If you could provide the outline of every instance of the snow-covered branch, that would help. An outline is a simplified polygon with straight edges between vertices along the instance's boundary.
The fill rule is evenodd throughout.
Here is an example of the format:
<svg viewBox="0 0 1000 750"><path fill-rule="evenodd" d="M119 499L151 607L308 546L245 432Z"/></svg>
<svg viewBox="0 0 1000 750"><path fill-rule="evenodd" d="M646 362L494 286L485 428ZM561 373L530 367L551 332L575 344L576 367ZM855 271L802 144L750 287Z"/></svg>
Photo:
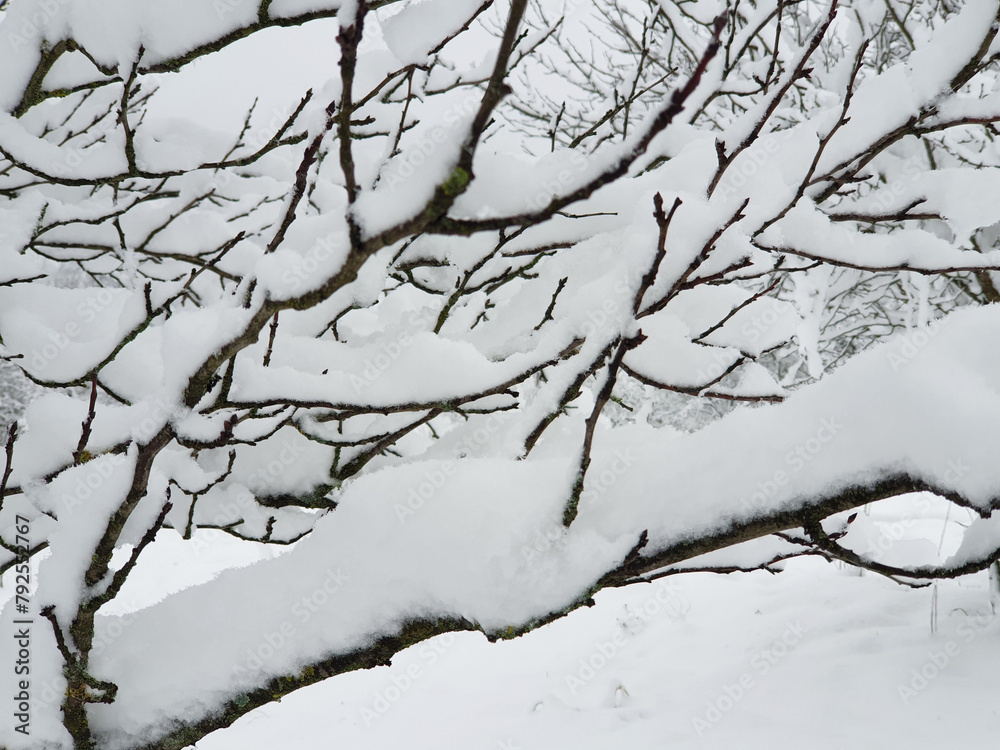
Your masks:
<svg viewBox="0 0 1000 750"><path fill-rule="evenodd" d="M905 17L889 6L857 14L778 0L754 6L603 0L558 17L544 3L435 0L420 2L112 2L14 0L2 14L0 107L0 355L41 391L6 432L0 495L0 572L35 566L33 678L64 697L32 715L31 735L0 729L5 748L183 748L268 702L331 676L386 663L400 650L437 634L466 629L496 639L518 636L588 604L596 591L695 570L774 570L796 555L820 555L915 583L989 567L1000 554L995 426L1000 415L994 349L1000 264L996 134L997 1L971 0L957 13L915 0ZM927 491L978 514L955 558L905 566L863 553L863 527L846 513L881 499ZM110 614L168 538L192 554L218 534L284 553L171 592L138 612ZM661 394L734 404L729 415L689 434L650 426ZM289 48L304 65L271 86L239 71L286 65ZM2 610L7 627L19 616L14 598ZM577 43L596 24L595 48Z"/></svg>

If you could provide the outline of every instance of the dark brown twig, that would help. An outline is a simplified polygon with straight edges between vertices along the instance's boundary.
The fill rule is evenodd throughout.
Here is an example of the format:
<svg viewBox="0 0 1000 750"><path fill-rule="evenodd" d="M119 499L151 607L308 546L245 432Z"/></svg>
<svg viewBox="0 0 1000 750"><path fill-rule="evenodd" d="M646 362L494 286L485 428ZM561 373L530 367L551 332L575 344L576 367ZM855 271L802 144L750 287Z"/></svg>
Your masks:
<svg viewBox="0 0 1000 750"><path fill-rule="evenodd" d="M670 223L675 213L682 203L680 198L676 197L668 215L664 214L662 197L659 192L654 195L654 217L659 229L657 249L652 263L642 279L633 301L633 315L637 316L645 293L653 286L660 266L666 254L666 238Z"/></svg>
<svg viewBox="0 0 1000 750"><path fill-rule="evenodd" d="M584 488L586 473L590 464L594 434L599 417L607 403L611 398L624 355L644 341L646 337L641 332L636 336L619 341L609 365L603 386L598 394L593 408L585 423L585 434L580 456L578 472L563 514L562 524L568 528L577 517L579 502Z"/></svg>
<svg viewBox="0 0 1000 750"><path fill-rule="evenodd" d="M263 366L268 368L271 358L278 325L279 312L275 312L275 313L270 326L268 343L263 360Z"/></svg>
<svg viewBox="0 0 1000 750"><path fill-rule="evenodd" d="M152 525L148 528L132 551L128 561L118 570L114 574L110 583L102 593L89 598L83 603L83 608L95 611L118 595L127 578L135 567L142 552L155 538L156 534L163 526L166 516L174 508L170 500L171 491L168 485L166 492L166 502Z"/></svg>
<svg viewBox="0 0 1000 750"><path fill-rule="evenodd" d="M17 433L17 422L15 421L9 426L7 440L5 448L6 462L2 480L0 480L0 509L2 509L9 478L12 472L13 451Z"/></svg>
<svg viewBox="0 0 1000 750"><path fill-rule="evenodd" d="M91 382L91 390L87 417L82 424L82 433L76 449L73 455L74 464L78 465L84 462L86 455L86 447L90 437L94 420L96 415L96 407L98 380L98 375L96 371L92 373Z"/></svg>

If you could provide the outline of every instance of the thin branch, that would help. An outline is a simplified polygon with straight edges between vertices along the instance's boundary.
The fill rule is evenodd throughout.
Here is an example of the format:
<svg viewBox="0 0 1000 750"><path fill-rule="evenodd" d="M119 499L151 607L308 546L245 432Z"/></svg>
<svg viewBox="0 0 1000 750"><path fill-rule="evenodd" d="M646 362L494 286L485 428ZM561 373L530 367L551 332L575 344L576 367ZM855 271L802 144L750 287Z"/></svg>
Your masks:
<svg viewBox="0 0 1000 750"><path fill-rule="evenodd" d="M78 465L84 462L85 450L90 437L93 424L96 414L96 406L98 387L98 375L96 371L92 374L91 381L91 390L87 416L82 424L81 436L76 449L73 455L74 464Z"/></svg>
<svg viewBox="0 0 1000 750"><path fill-rule="evenodd" d="M676 197L668 215L664 213L662 196L658 191L654 197L654 217L659 228L657 248L653 261L642 279L633 301L633 316L637 316L645 293L652 287L655 282L659 268L666 254L666 238L670 223L675 213L682 203L680 198Z"/></svg>
<svg viewBox="0 0 1000 750"><path fill-rule="evenodd" d="M278 326L279 312L275 312L270 328L268 342L263 361L263 367L268 367L271 359L273 348Z"/></svg>
<svg viewBox="0 0 1000 750"><path fill-rule="evenodd" d="M337 126L341 169L344 177L348 201L348 209L346 213L352 249L359 250L362 246L361 229L353 212L358 196L358 190L353 154L353 141L351 133L351 118L353 111L353 86L356 69L358 48L363 34L364 22L368 4L362 0L356 3L356 9L353 23L349 25L342 25L336 39L341 50L340 70L341 78L341 101L336 120Z"/></svg>
<svg viewBox="0 0 1000 750"><path fill-rule="evenodd" d="M611 398L624 355L630 350L642 343L647 338L641 334L618 342L615 352L608 367L604 383L595 400L594 406L585 423L585 434L576 478L564 510L562 520L563 526L568 528L577 517L579 502L585 483L586 473L591 462L591 453L594 435L598 420L605 406ZM662 200L658 205L662 212Z"/></svg>
<svg viewBox="0 0 1000 750"><path fill-rule="evenodd" d="M168 486L166 492L166 501L154 522L146 531L138 543L133 549L128 560L113 576L111 581L103 593L86 599L83 606L95 611L118 595L127 578L135 567L142 552L155 538L156 534L163 526L167 514L172 510L173 506L170 500L170 487Z"/></svg>
<svg viewBox="0 0 1000 750"><path fill-rule="evenodd" d="M12 472L12 467L14 447L18 428L16 420L10 424L8 429L6 446L5 447L5 467L3 475L0 481L0 510L3 506L3 501L6 495L7 487L9 478Z"/></svg>

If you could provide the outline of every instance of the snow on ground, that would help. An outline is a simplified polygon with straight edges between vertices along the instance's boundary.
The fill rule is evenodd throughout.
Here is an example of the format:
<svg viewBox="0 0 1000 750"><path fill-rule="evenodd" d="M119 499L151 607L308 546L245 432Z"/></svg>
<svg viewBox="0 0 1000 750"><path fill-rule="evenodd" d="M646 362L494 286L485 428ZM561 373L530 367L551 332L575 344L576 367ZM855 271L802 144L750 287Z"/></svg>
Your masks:
<svg viewBox="0 0 1000 750"><path fill-rule="evenodd" d="M392 666L347 674L298 692L253 713L196 744L197 750L254 750L269 748L308 750L580 750L727 750L908 748L993 748L1000 724L993 683L1000 652L1000 629L991 607L985 573L920 589L907 589L881 577L808 558L789 562L784 573L686 574L644 585L599 593L595 605L514 641L490 644L478 633L439 636L397 655ZM199 584L225 568L252 564L288 550L240 543L217 531L186 545L172 532L161 532L117 601L107 609L123 614L150 605L176 588ZM875 504L861 515L876 533L870 543L891 557L916 541L930 542L946 557L957 547L968 514L938 501L920 521L908 518L909 498ZM114 648L113 636L101 648Z"/></svg>
<svg viewBox="0 0 1000 750"><path fill-rule="evenodd" d="M883 578L809 558L789 562L784 573L686 574L596 596L596 605L516 640L490 644L478 633L440 636L397 655L392 666L348 674L297 692L198 742L197 750L240 750L289 747L298 750L599 750L627 747L636 750L898 748L991 747L1000 729L1000 714L992 687L1000 646L985 573L920 589L907 589ZM112 608L119 612L145 607L179 586L198 584L226 567L246 565L288 550L239 543L215 531L192 547L164 531ZM860 515L876 532L869 543L891 557L915 542L931 543L946 557L959 544L966 514L938 500L920 521L908 519L909 497L875 504Z"/></svg>
<svg viewBox="0 0 1000 750"><path fill-rule="evenodd" d="M443 636L400 653L392 666L350 674L301 691L256 712L197 744L198 750L293 747L297 750L399 750L560 750L741 748L745 750L876 748L992 747L1000 727L1000 714L992 687L1000 646L984 574L937 585L937 632L929 631L935 589L908 590L873 574L861 577L819 560L800 560L776 577L764 572L731 575L689 574L649 585L599 594L596 606L514 641L490 644L477 634Z"/></svg>

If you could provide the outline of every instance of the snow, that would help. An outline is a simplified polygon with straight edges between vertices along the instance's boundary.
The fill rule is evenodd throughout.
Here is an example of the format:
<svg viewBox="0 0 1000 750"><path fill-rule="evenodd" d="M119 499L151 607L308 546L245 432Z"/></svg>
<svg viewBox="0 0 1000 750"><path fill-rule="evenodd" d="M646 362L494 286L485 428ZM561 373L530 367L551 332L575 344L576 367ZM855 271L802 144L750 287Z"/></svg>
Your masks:
<svg viewBox="0 0 1000 750"><path fill-rule="evenodd" d="M0 91L4 109L9 110L24 89L32 62L25 49L34 49L43 38L51 45L66 37L74 37L100 66L128 71L138 56L139 48L143 47L142 64L149 65L183 54L199 44L207 42L256 20L256 5L252 3L225 2L223 13L215 4L192 0L172 0L156 3L135 3L124 0L97 2L90 0L63 0L51 2L29 0L12 4L3 25L15 35L13 43L4 45L0 59L5 70L12 64L11 76L6 76Z"/></svg>
<svg viewBox="0 0 1000 750"><path fill-rule="evenodd" d="M780 127L740 154L708 196L718 163L755 125L767 102L729 112L712 98L723 75L721 52L671 128L635 155L656 113L591 152L524 143L502 104L481 140L470 175L454 171L482 93L462 82L489 69L496 45L462 41L428 62L432 50L480 9L480 0L415 0L371 14L354 93L383 85L353 114L359 199L350 206L335 134L326 138L282 245L271 252L303 145L239 168L172 177L152 196L131 180L95 189L16 184L26 173L12 166L0 208L0 333L4 354L51 388L24 411L3 519L5 544L21 513L48 548L37 556L33 604L51 605L65 631L83 597L106 591L111 573L87 591L81 578L131 487L138 456L156 434L172 440L154 459L118 542L111 570L120 569L171 496L174 507L119 598L100 612L88 673L119 686L116 701L87 707L102 750L155 739L324 658L358 653L416 621L464 620L476 631L422 642L386 666L302 691L198 745L323 747L774 747L776 726L797 742L825 730L812 747L898 743L901 720L917 741L949 741L935 720L954 711L974 742L999 727L983 686L995 631L981 577L909 591L878 578L848 576L821 560L768 561L802 551L795 534L732 546L744 530L778 530L811 506L831 506L824 528L848 549L890 565L965 565L987 560L997 548L996 431L1000 406L1000 310L987 305L937 318L931 281L898 276L909 329L824 374L820 327L834 266L922 272L1000 267L1000 251L972 252L975 233L998 222L995 169L960 168L958 155L930 173L916 144L902 139L829 202L812 200L881 137L921 113L932 128L948 113L982 110L990 95L940 101L997 14L995 0L972 0L935 34L920 34L914 55L862 79L842 129L837 96L803 79L801 108L779 112ZM128 169L123 132L113 124L121 78L259 22L260 3L17 0L0 24L10 43L0 51L0 144L7 154L65 182L118 176ZM268 67L299 38L277 28L177 73L144 79L167 90L135 134L139 167L186 170L227 153L251 154L281 128L308 87L317 92L287 134L313 138L340 92L334 33L356 19L356 1L274 0L270 17L317 16L292 62ZM692 433L650 427L648 403L634 418L600 418L573 525L562 522L580 469L580 447L611 353L639 332L647 338L623 356L626 370L668 386L783 402L740 408ZM423 214L436 189L455 199L446 218L480 220L537 210L636 159L629 174L540 227L440 237L433 226L371 254L350 247L349 214L367 239ZM0 743L14 750L68 746L56 706L66 687L53 635L40 619L34 642L40 711L29 740L2 724ZM42 44L73 36L99 66L68 54L45 85L106 84L85 107L79 92L14 116ZM597 603L518 641L483 651L483 635L500 639L590 602L596 582L629 558L660 581L597 595ZM944 222L867 234L833 213L898 210L918 200ZM903 476L950 496L957 505L924 493L858 509L854 493ZM819 381L796 391L782 387L768 352L796 346L811 375ZM739 51L777 6L764 1L732 41ZM712 566L778 569L726 578L673 572ZM652 198L679 206L661 247ZM481 721L426 722L428 705L439 715L486 714ZM98 399L90 426L85 384L98 368ZM80 270L73 288L60 288L56 264ZM341 275L346 283L317 305L312 294ZM757 296L777 280L794 304ZM722 7L714 0L684 10L706 20ZM864 659L885 669L859 687ZM791 42L782 42L784 76L795 67ZM798 189L822 143L814 184ZM266 97L236 136L258 88ZM81 113L49 128L57 113L80 104ZM680 29L690 25L669 2L663 9ZM91 134L75 131L108 104ZM767 72L764 58L730 76ZM334 718L304 726L303 709ZM204 265L223 246L232 251L215 268ZM708 41L693 31L683 40L695 51ZM215 374L202 371L222 353L228 361ZM15 627L8 600L2 626Z"/></svg>
<svg viewBox="0 0 1000 750"><path fill-rule="evenodd" d="M407 3L397 12L380 22L383 37L388 47L402 65L425 63L430 51L459 30L483 3L479 0L419 0ZM422 29L420 34L412 33L415 28Z"/></svg>
<svg viewBox="0 0 1000 750"><path fill-rule="evenodd" d="M188 379L206 359L218 350L221 342L226 341L243 330L251 313L239 307L234 308L202 309L179 312L156 328L148 329L148 345L146 336L141 335L134 340L155 348L157 357L152 358L151 364L162 362L162 369L150 368L147 372L143 363L149 361L144 345L136 346L132 352L127 351L130 347L123 349L124 356L117 357L105 369L108 384L130 398L139 399L148 394L134 377L137 372L162 387L165 403L173 403L183 391Z"/></svg>
<svg viewBox="0 0 1000 750"><path fill-rule="evenodd" d="M596 607L510 643L486 644L481 637L465 634L439 638L403 652L391 666L360 672L305 690L242 719L229 730L198 743L208 750L279 744L294 736L302 750L317 750L335 745L386 750L403 744L421 750L444 747L463 747L493 750L603 750L608 747L764 750L809 738L810 749L877 746L926 748L956 745L988 747L999 725L988 695L980 686L989 680L989 663L997 657L996 624L985 600L984 579L941 585L938 633L928 632L929 591L905 591L882 579L850 577L821 564L803 562L776 578L763 573L725 577L697 573L635 590L600 593ZM936 676L905 702L898 693L923 669ZM936 670L929 656L942 654L952 644L945 668ZM601 646L614 655L601 666ZM600 665L590 677L589 663Z"/></svg>
<svg viewBox="0 0 1000 750"><path fill-rule="evenodd" d="M239 388L232 394L240 402L262 402L283 398L290 384L294 386L297 400L304 403L393 405L402 404L429 404L451 401L460 393L473 394L494 390L530 369L537 362L554 358L568 343L568 335L552 335L531 354L514 354L500 362L491 362L470 344L436 336L426 331L409 332L403 328L395 336L376 344L351 345L302 337L286 339L280 346L276 344L270 365L265 367L248 357L240 360L237 366Z"/></svg>
<svg viewBox="0 0 1000 750"><path fill-rule="evenodd" d="M23 351L30 352L26 364L28 371L41 380L56 382L71 382L83 376L111 353L123 334L138 324L144 316L142 297L123 290L99 289L47 289L44 304L33 303L31 290L23 287L13 287L0 300L0 313L4 317L0 327L5 341Z"/></svg>
<svg viewBox="0 0 1000 750"><path fill-rule="evenodd" d="M468 618L490 631L506 625L512 615L527 619L551 602L554 585L570 597L608 560L627 552L628 539L613 545L585 532L586 543L541 566L527 568L519 553L535 527L557 525L556 504L541 501L563 489L560 473L545 463L513 463L494 460L467 461L460 467L436 461L373 474L354 482L341 499L336 513L321 520L314 533L290 554L243 569L225 572L208 585L186 589L152 608L134 613L132 622L116 642L114 651L93 664L98 673L120 675L121 697L109 710L94 711L95 728L143 732L180 717L192 718L204 712L211 698L251 687L260 679L254 670L234 668L246 662L244 651L264 633L281 631L283 622L295 627L295 642L312 642L320 653L334 653L383 632L393 632L404 618L449 613ZM183 611L200 613L184 631L163 639L155 657L144 644ZM281 649L261 667L263 674L279 675L303 662L298 647ZM325 606L312 616L301 605L302 596L326 589L336 607ZM255 593L236 604L211 592L216 585L232 591L251 586ZM234 617L245 625L245 639L228 630L224 643L219 641L217 627ZM411 531L436 527L442 535L429 556L425 540ZM492 498L482 495L483 478L494 475L497 494ZM484 531L502 525L521 529L510 536L484 535ZM423 584L411 577L419 560L425 566ZM455 566L453 560L480 559L482 564ZM187 681L196 663L198 688ZM135 658L145 663L138 672L128 663ZM371 598L373 584L388 596ZM520 578L524 584L511 591L507 583ZM164 606L176 614L163 619ZM410 496L398 488L412 486ZM358 534L366 526L372 536Z"/></svg>
<svg viewBox="0 0 1000 750"><path fill-rule="evenodd" d="M780 221L771 226L760 235L762 245L766 247L783 247L806 257L872 268L904 268L929 271L938 268L981 268L996 265L1000 260L1000 252L980 253L958 249L948 242L926 230L913 228L905 232L887 234L865 234L847 229L832 222L811 204L799 203Z"/></svg>
<svg viewBox="0 0 1000 750"><path fill-rule="evenodd" d="M637 372L658 382L682 388L702 388L736 363L740 356L740 352L728 348L718 349L697 344L690 340L688 329L678 318L662 314L642 324L642 332L649 338L626 356L625 361L628 366Z"/></svg>
<svg viewBox="0 0 1000 750"><path fill-rule="evenodd" d="M951 82L968 63L971 55L988 33L997 15L999 5L993 0L972 0L935 32L932 39L919 47L908 57L905 65L901 63L862 82L855 93L848 113L851 119L834 137L818 165L818 175L843 161L848 153L854 153L859 143L875 143L882 133L900 127L921 110L934 104L950 87Z"/></svg>
<svg viewBox="0 0 1000 750"><path fill-rule="evenodd" d="M113 648L94 658L94 673L120 684L120 699L94 711L94 725L115 747L127 731L142 733L166 727L173 718L199 716L217 699L257 684L256 670L234 670L265 634L279 632L287 621L297 636L260 667L262 674L279 675L309 660L355 647L413 617L463 617L494 633L570 604L587 585L622 558L635 543L634 528L648 528L650 542L643 555L719 528L733 519L771 512L804 495L818 497L849 481L864 483L877 468L901 467L932 482L945 482L985 509L991 500L995 464L976 424L991 425L1000 415L996 381L997 355L986 348L963 358L969 337L978 338L1000 325L1000 317L991 307L953 316L930 336L904 340L857 357L820 383L772 408L739 411L692 435L684 437L639 426L600 431L596 440L595 470L577 520L568 532L555 534L575 465L556 444L524 461L496 459L439 459L389 466L349 483L339 496L337 510L321 518L312 534L286 555L230 571L133 614ZM296 619L296 603L332 582L339 582L329 598L338 605ZM180 633L171 625L192 611L199 614ZM947 456L937 452L941 439L953 448ZM573 438L553 433L543 443ZM553 543L539 545L539 531ZM770 435L766 445L752 436ZM711 470L721 460L727 471ZM967 470L953 470L957 458ZM942 377L954 387L941 389ZM149 642L161 643L151 654Z"/></svg>
<svg viewBox="0 0 1000 750"><path fill-rule="evenodd" d="M0 111L0 143L6 156L21 163L32 165L44 174L54 178L66 177L71 172L74 179L98 178L109 175L121 174L128 171L119 132L112 131L105 142L87 149L84 159L72 150L68 156L66 150L45 140L37 138L27 131L23 123L4 111Z"/></svg>
<svg viewBox="0 0 1000 750"><path fill-rule="evenodd" d="M985 574L938 584L935 589L907 590L875 575L856 576L825 562L793 560L778 577L762 572L730 575L686 574L652 584L597 594L596 605L516 640L490 644L479 634L458 633L432 639L398 654L390 666L354 672L299 691L250 714L197 744L206 750L283 746L293 738L297 749L324 750L332 745L367 749L465 747L486 750L596 750L622 746L657 750L667 743L680 750L742 748L763 750L810 735L810 749L828 750L873 744L892 747L989 746L1000 726L987 689L997 657L996 622L988 601ZM236 550L217 538L193 556L178 540L146 567L144 582L132 592L161 590L166 578L191 580L234 558ZM134 598L132 616L124 611L120 629L101 630L99 652L115 648L136 622L133 617L148 600Z"/></svg>
<svg viewBox="0 0 1000 750"><path fill-rule="evenodd" d="M956 245L966 245L973 234L982 227L990 226L1000 221L1000 212L990 196L996 192L1000 171L994 168L986 168L969 173L964 170L946 168L926 171L915 165L908 165L909 169L886 188L875 191L856 203L844 204L838 210L862 211L877 215L898 212L920 200L910 211L914 213L937 213L947 222Z"/></svg>

